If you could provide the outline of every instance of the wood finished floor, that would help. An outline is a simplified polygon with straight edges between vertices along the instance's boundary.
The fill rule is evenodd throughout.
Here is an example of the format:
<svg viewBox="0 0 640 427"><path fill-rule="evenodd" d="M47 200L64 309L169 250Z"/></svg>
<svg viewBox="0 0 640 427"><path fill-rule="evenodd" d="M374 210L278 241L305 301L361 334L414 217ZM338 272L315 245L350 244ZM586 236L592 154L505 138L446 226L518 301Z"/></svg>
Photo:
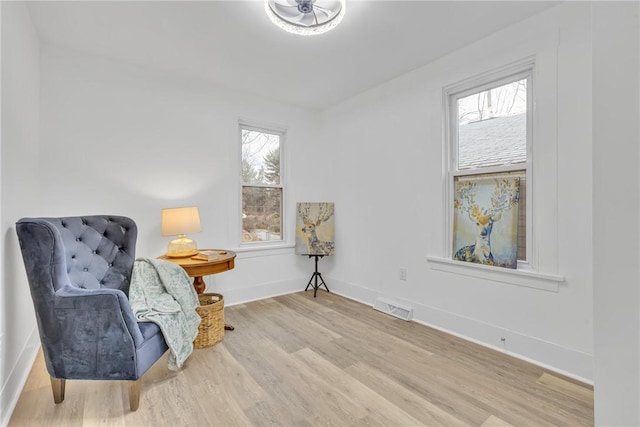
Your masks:
<svg viewBox="0 0 640 427"><path fill-rule="evenodd" d="M166 369L166 355L143 376L140 407L137 412L129 412L126 383L98 381L67 381L65 402L55 406L42 354L38 356L8 426L254 426L504 426L574 426L593 425L593 388L522 361L415 323L406 322L378 312L371 307L322 291L315 300L309 291L225 308L225 318L237 330L226 333L224 341L216 346L195 351L181 372L175 373Z"/></svg>

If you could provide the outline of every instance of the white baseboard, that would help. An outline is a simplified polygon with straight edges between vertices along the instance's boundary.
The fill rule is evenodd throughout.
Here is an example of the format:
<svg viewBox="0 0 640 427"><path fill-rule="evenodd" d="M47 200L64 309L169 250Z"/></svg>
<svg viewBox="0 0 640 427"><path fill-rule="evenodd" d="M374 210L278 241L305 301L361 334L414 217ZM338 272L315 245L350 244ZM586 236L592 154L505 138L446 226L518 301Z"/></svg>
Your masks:
<svg viewBox="0 0 640 427"><path fill-rule="evenodd" d="M355 284L327 278L331 292L370 306L378 296L392 298L413 307L413 321L506 354L580 381L587 384L593 384L593 355L588 353L562 346L539 338L456 314L389 294L382 294ZM503 343L500 338L506 338Z"/></svg>
<svg viewBox="0 0 640 427"><path fill-rule="evenodd" d="M0 426L7 426L26 382L40 347L39 335L37 327L34 327L29 335L21 352L5 381L0 392Z"/></svg>
<svg viewBox="0 0 640 427"><path fill-rule="evenodd" d="M301 278L286 281L270 282L244 288L232 289L228 289L222 292L224 296L225 306L231 306L283 295L298 292L304 290L308 279Z"/></svg>
<svg viewBox="0 0 640 427"><path fill-rule="evenodd" d="M367 305L373 306L376 297L381 295L367 288L362 287L358 285L346 282L336 280L332 278L326 279L326 281L330 291L331 292L336 294L361 303Z"/></svg>

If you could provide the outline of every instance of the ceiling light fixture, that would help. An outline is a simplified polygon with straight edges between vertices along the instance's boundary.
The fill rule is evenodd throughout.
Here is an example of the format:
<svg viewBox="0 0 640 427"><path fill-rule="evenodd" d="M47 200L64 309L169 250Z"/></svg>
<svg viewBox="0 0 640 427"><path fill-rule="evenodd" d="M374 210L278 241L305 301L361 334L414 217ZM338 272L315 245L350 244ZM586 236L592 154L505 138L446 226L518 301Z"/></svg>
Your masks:
<svg viewBox="0 0 640 427"><path fill-rule="evenodd" d="M345 13L345 0L265 0L265 10L272 22L284 30L291 33L302 35L315 35L324 33L336 27L341 21Z"/></svg>

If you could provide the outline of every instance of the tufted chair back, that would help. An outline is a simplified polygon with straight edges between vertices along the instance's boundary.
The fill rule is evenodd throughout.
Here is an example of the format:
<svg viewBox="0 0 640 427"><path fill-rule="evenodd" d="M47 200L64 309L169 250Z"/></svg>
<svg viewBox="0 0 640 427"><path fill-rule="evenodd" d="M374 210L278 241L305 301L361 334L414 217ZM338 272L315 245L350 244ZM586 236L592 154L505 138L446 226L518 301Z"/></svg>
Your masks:
<svg viewBox="0 0 640 427"><path fill-rule="evenodd" d="M153 323L137 322L129 304L128 295L135 257L137 227L133 220L121 216L96 215L58 218L24 218L15 223L35 310L46 365L50 374L56 403L64 399L64 379L122 380L135 381L130 397L132 409L137 408L139 397L139 378L168 348L160 329Z"/></svg>
<svg viewBox="0 0 640 427"><path fill-rule="evenodd" d="M132 219L120 216L85 216L81 217L51 218L30 219L33 221L46 222L52 225L53 240L59 240L60 247L64 249L62 262L54 266L63 270L54 275L53 292L57 291L63 286L68 284L83 289L96 289L103 288L118 289L128 295L131 274L135 257L135 247L137 236L137 227Z"/></svg>

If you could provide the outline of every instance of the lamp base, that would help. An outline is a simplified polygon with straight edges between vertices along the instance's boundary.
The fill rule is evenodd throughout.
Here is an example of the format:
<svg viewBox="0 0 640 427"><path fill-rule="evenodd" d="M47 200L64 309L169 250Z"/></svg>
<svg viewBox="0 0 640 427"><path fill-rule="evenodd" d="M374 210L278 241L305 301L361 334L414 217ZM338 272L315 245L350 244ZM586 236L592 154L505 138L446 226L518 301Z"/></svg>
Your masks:
<svg viewBox="0 0 640 427"><path fill-rule="evenodd" d="M188 238L184 235L179 235L179 237L168 244L167 249L166 256L172 258L181 258L194 256L198 253L197 244L194 240Z"/></svg>

